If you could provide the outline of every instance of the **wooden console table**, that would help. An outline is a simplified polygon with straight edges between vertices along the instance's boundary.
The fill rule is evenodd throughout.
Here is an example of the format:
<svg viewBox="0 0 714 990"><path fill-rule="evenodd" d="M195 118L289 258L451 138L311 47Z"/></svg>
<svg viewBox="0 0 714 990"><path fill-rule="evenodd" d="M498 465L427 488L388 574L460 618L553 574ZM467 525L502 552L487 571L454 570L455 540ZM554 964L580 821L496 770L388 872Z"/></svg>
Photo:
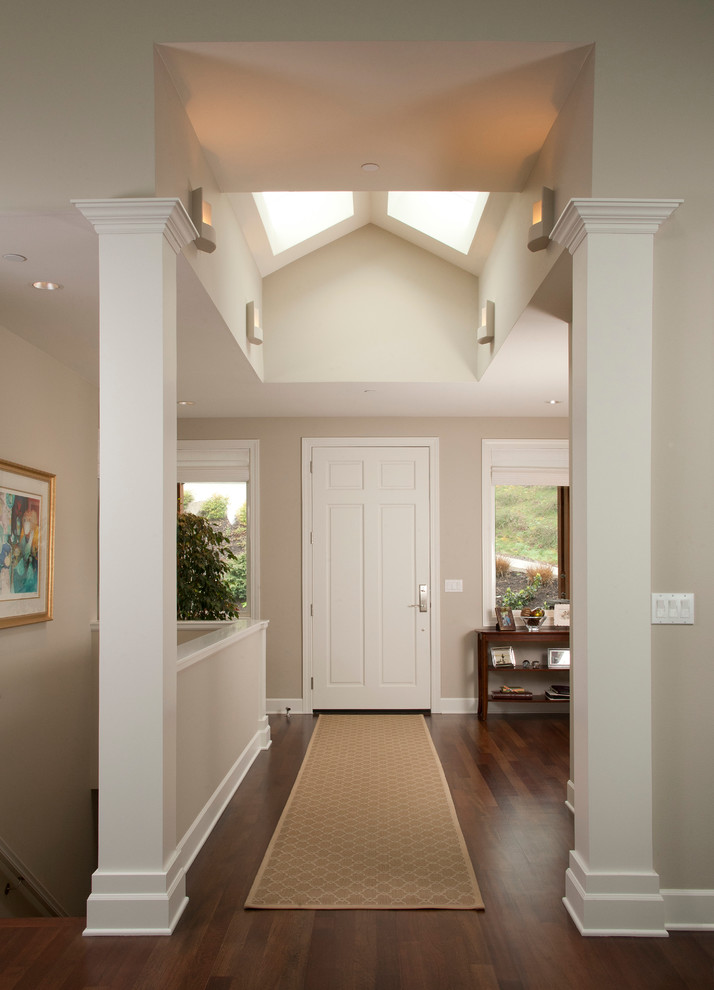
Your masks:
<svg viewBox="0 0 714 990"><path fill-rule="evenodd" d="M477 641L478 719L486 721L489 701L488 686L489 670L498 669L505 673L512 672L519 676L534 673L543 673L544 667L530 668L518 664L514 667L492 668L489 663L489 650L491 646L504 647L525 644L532 646L546 645L555 647L568 648L570 639L569 628L542 628L536 632L529 632L524 629L518 630L500 630L494 627L476 629ZM513 700L523 704L537 700L542 702L543 698L531 698L519 700L516 695ZM551 668L554 673L558 673L557 668Z"/></svg>

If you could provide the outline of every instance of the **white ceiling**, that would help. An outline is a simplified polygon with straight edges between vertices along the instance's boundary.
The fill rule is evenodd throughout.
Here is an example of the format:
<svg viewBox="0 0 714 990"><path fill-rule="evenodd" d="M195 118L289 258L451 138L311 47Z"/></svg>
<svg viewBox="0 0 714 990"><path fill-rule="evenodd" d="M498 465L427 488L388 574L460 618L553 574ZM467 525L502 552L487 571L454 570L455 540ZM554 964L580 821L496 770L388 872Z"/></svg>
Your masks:
<svg viewBox="0 0 714 990"><path fill-rule="evenodd" d="M245 220L246 192L265 189L353 189L365 193L359 222L374 222L475 273L480 271L511 194L522 185L585 59L586 49L565 44L379 43L263 43L159 46L221 188L232 194L238 216ZM569 277L553 278L549 298L523 316L480 383L438 385L381 383L273 385L254 382L236 353L229 334L184 265L180 267L179 319L180 389L198 402L181 416L310 415L563 415L567 410L567 333ZM0 252L26 255L25 264L0 260L0 323L92 381L97 381L98 350L97 239L87 222L70 206L61 214L14 214L0 217ZM495 191L470 256L464 257L386 217L384 189L478 189ZM212 368L202 361L191 328L197 324L199 308L202 327L211 327ZM39 292L30 287L36 278L61 282L61 292ZM277 266L255 239L251 244L265 273ZM369 160L381 164L377 173L362 172L361 165ZM299 249L295 257L326 242L318 238ZM544 405L551 396L565 401L557 407ZM287 251L280 264L295 260ZM347 231L333 230L327 240Z"/></svg>

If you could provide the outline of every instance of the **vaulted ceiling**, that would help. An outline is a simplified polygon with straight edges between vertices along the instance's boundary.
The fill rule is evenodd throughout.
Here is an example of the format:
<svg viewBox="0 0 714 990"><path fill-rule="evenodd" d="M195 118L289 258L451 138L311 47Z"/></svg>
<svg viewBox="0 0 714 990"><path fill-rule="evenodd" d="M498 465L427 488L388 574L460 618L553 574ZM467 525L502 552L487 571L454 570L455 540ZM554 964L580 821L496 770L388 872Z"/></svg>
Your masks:
<svg viewBox="0 0 714 990"><path fill-rule="evenodd" d="M567 44L425 42L335 43L250 43L160 44L158 51L170 74L220 187L230 195L260 270L265 275L365 223L374 223L474 274L480 273L512 194L521 189L588 53L585 47ZM544 300L512 333L481 383L384 387L369 393L364 383L313 386L247 384L227 396L212 388L215 401L199 415L482 415L521 415L519 409L502 401L517 382L521 393L540 381L543 393L567 396L567 359L562 319L567 319L569 279L555 274ZM97 375L97 256L95 235L68 205L67 213L0 217L0 254L22 253L32 266L0 261L1 323L94 381ZM357 218L275 258L269 253L249 192L284 189L341 189L359 192ZM386 190L481 190L493 192L469 255L462 255L386 216ZM33 278L53 278L73 288L60 300L26 290ZM185 296L179 312L188 313L196 303ZM377 171L363 171L365 162L379 165ZM232 363L227 359L222 370L229 377Z"/></svg>

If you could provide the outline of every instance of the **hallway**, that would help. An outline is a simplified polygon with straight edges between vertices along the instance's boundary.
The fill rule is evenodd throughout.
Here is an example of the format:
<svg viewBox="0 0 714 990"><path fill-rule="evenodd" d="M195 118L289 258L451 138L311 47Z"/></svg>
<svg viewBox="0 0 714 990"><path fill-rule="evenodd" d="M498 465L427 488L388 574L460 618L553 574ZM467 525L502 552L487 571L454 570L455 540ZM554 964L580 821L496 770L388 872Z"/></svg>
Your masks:
<svg viewBox="0 0 714 990"><path fill-rule="evenodd" d="M592 990L607 987L629 990L700 990L714 985L714 933L675 932L667 939L581 938L561 902L573 821L563 802L569 765L567 716L494 716L485 724L468 715L436 715L426 718L449 783L486 905L486 911L245 911L243 902L289 793L316 722L311 716L271 717L272 748L261 753L188 875L189 905L173 937L83 938L81 920L0 922L0 990L376 990Z"/></svg>

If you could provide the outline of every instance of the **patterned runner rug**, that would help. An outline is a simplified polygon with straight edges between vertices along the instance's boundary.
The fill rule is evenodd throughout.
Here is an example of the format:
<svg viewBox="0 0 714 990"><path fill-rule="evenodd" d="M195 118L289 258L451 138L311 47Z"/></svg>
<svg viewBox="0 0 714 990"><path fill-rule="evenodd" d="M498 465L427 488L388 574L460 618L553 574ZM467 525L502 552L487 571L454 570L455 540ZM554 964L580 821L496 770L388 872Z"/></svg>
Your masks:
<svg viewBox="0 0 714 990"><path fill-rule="evenodd" d="M295 784L244 906L252 908L357 909L479 909L484 907L444 774L422 715L321 715Z"/></svg>

